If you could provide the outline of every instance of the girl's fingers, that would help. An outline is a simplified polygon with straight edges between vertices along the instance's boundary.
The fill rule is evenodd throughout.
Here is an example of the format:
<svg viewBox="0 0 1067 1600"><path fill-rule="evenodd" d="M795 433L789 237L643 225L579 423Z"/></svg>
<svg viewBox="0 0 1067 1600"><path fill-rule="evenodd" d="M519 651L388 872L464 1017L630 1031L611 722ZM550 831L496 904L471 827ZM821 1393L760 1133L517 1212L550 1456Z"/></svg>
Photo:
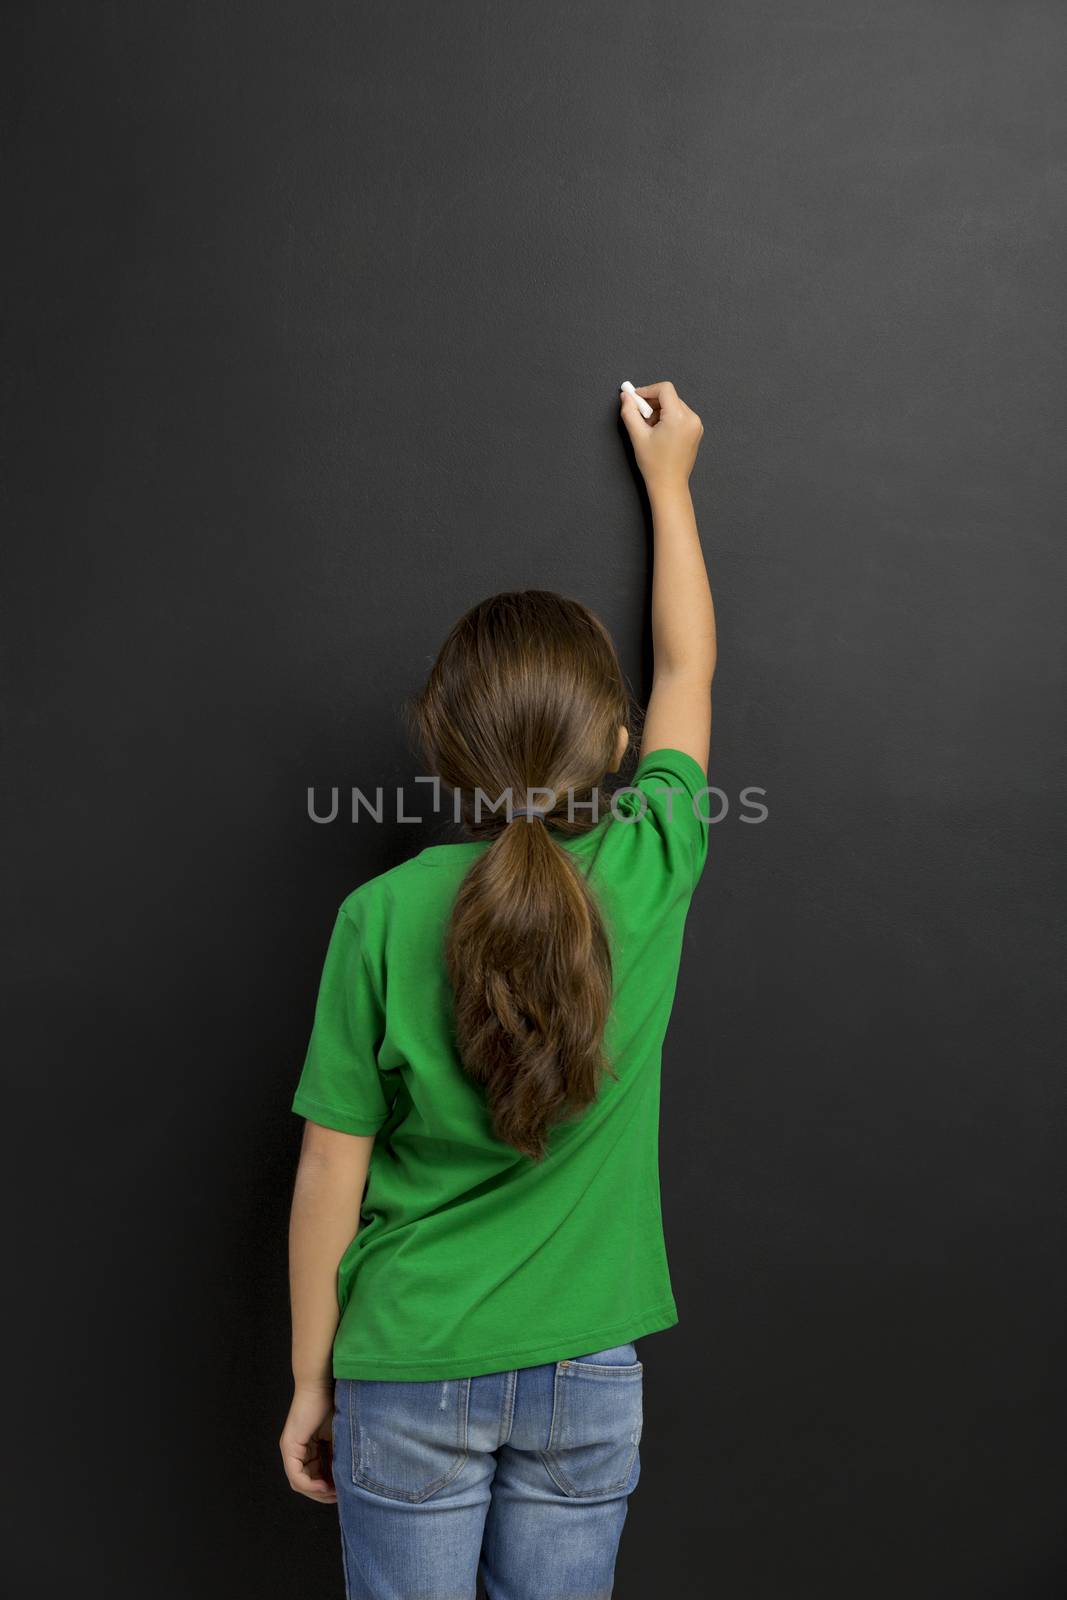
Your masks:
<svg viewBox="0 0 1067 1600"><path fill-rule="evenodd" d="M311 1498L332 1501L336 1499L336 1490L325 1478L309 1476L304 1459L295 1454L284 1456L286 1475L292 1489Z"/></svg>
<svg viewBox="0 0 1067 1600"><path fill-rule="evenodd" d="M635 438L641 431L646 430L652 425L651 420L646 421L642 416L633 396L624 391L620 394L621 408L621 418L631 438Z"/></svg>
<svg viewBox="0 0 1067 1600"><path fill-rule="evenodd" d="M643 386L635 386L636 393L661 410L669 411L678 407L682 404L673 383L669 381L663 381Z"/></svg>

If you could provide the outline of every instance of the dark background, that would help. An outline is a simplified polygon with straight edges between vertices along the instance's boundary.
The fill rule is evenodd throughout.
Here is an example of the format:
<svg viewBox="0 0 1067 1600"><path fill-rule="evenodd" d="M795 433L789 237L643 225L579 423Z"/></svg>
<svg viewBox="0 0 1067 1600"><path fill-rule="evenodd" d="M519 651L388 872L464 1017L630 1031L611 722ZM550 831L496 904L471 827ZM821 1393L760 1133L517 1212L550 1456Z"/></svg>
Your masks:
<svg viewBox="0 0 1067 1600"><path fill-rule="evenodd" d="M648 1340L643 1478L624 1535L616 1593L744 1600L1052 1597L1064 1594L1064 1127L1059 1025L1063 664L1065 9L1061 4L796 0L499 4L113 3L12 6L7 50L6 807L10 822L9 1220L8 1464L17 1546L9 1593L245 1597L342 1593L334 1516L288 1492L275 1453L288 1396L284 1225L300 1127L289 1111L332 917L348 890L435 837L434 827L310 822L307 787L408 783L419 769L399 717L454 616L494 588L555 586L592 604L613 628L637 693L647 690L648 549L642 499L617 424L616 385L671 377L706 423L693 487L721 619L712 778L731 798L694 905L664 1073L663 1198L681 1324ZM739 822L743 786L767 789L768 821Z"/></svg>

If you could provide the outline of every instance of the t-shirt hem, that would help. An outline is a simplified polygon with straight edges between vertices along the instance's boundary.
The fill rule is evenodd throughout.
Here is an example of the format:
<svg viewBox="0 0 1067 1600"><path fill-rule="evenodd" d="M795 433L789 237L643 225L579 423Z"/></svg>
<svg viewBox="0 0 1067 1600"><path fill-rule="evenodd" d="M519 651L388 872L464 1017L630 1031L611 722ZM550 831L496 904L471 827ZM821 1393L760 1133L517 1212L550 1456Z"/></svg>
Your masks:
<svg viewBox="0 0 1067 1600"><path fill-rule="evenodd" d="M549 1363L599 1351L675 1325L680 1320L673 1297L639 1316L556 1338L541 1345L471 1357L438 1357L431 1360L378 1358L366 1359L335 1354L332 1374L335 1379L373 1379L399 1381L426 1381L471 1377Z"/></svg>
<svg viewBox="0 0 1067 1600"><path fill-rule="evenodd" d="M633 775L632 783L636 784L638 780L644 778L649 770L655 772L657 767L671 769L680 777L684 778L694 794L703 790L707 785L707 775L695 757L674 747L662 746L643 754Z"/></svg>
<svg viewBox="0 0 1067 1600"><path fill-rule="evenodd" d="M355 1135L368 1135L378 1132L388 1116L360 1116L325 1105L298 1091L291 1104L292 1111L309 1121L333 1130Z"/></svg>

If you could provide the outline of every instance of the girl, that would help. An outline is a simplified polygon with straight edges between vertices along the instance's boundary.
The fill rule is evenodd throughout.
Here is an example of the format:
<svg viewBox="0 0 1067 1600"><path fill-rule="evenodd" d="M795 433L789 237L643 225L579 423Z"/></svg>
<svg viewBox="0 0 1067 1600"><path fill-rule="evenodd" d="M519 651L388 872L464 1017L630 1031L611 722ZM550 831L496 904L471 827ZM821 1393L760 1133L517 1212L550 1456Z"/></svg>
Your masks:
<svg viewBox="0 0 1067 1600"><path fill-rule="evenodd" d="M658 1183L659 1072L688 906L707 854L706 778L716 646L714 612L688 484L703 425L666 381L637 389L654 410L647 422L628 393L620 407L648 491L654 524L652 607L654 677L634 783L605 805L598 785L623 759L629 739L628 691L608 633L582 604L540 591L496 595L476 606L451 631L414 709L430 771L458 795L469 839L432 847L364 885L342 903L328 948L309 1049L292 1108L306 1120L290 1225L294 1400L279 1444L292 1489L338 1507L348 1600L473 1600L479 1569L491 1600L600 1600L611 1593L619 1537L639 1471L643 1368L633 1341L677 1322L664 1247Z"/></svg>

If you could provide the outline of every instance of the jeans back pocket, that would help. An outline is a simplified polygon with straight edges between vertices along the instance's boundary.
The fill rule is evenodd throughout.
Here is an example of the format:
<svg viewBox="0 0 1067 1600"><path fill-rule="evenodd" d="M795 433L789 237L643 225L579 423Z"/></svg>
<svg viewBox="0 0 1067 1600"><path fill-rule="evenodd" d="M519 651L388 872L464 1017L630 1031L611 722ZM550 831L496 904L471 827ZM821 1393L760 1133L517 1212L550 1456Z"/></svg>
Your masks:
<svg viewBox="0 0 1067 1600"><path fill-rule="evenodd" d="M643 1369L632 1343L557 1362L554 1379L552 1419L548 1444L544 1457L547 1470L566 1495L577 1498L629 1491L637 1481L634 1475L643 1423Z"/></svg>
<svg viewBox="0 0 1067 1600"><path fill-rule="evenodd" d="M458 1474L468 1456L468 1417L470 1378L437 1381L345 1380L349 1420L352 1482L384 1497L416 1503L426 1500Z"/></svg>

